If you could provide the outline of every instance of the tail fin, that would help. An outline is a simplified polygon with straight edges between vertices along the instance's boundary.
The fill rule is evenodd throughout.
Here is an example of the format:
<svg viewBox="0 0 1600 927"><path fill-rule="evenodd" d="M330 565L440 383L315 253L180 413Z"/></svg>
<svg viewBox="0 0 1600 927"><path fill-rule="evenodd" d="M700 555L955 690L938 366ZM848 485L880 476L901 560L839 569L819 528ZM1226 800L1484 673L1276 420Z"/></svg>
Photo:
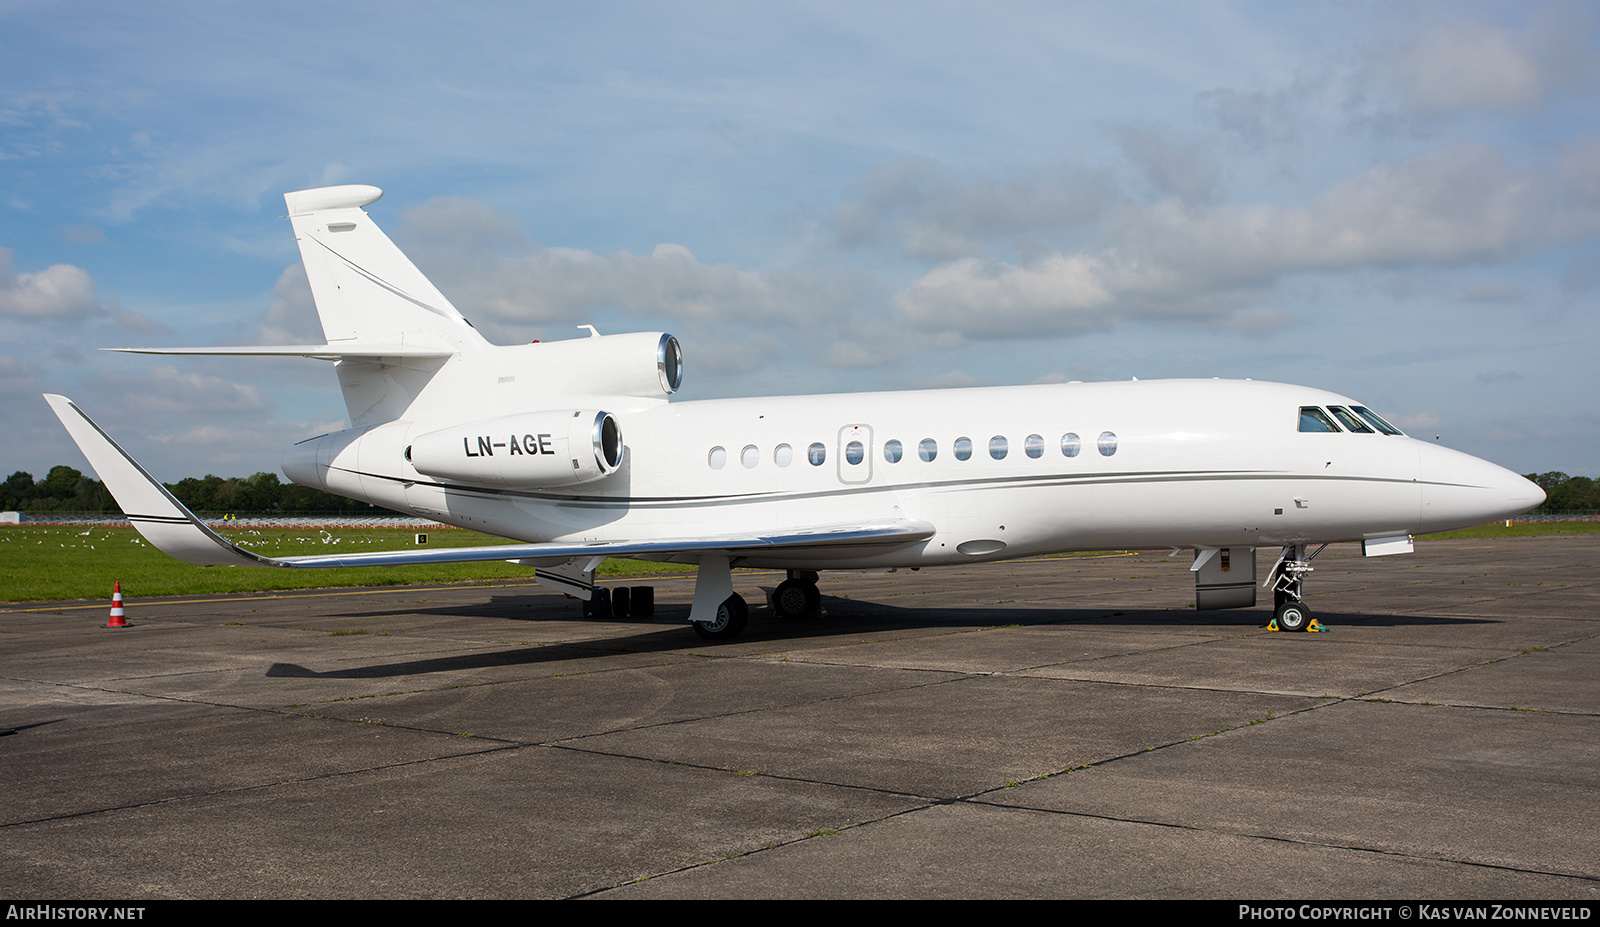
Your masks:
<svg viewBox="0 0 1600 927"><path fill-rule="evenodd" d="M327 342L402 343L409 336L440 340L453 346L482 344L482 339L461 314L360 208L382 197L380 188L364 185L346 185L287 193L285 199Z"/></svg>
<svg viewBox="0 0 1600 927"><path fill-rule="evenodd" d="M475 384L470 362L491 347L452 304L393 243L361 208L382 197L380 188L364 185L347 185L291 192L284 196L328 346L394 344L440 352L450 357L358 357L347 353L338 363L338 374L352 424L360 427L452 408L472 392Z"/></svg>

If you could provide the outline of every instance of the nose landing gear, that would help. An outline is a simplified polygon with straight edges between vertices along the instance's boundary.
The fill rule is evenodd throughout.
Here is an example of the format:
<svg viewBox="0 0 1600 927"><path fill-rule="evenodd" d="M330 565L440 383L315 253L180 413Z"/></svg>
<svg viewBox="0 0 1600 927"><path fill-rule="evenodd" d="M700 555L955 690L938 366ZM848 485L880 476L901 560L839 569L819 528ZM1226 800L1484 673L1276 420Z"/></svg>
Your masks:
<svg viewBox="0 0 1600 927"><path fill-rule="evenodd" d="M1281 556L1268 575L1268 582L1273 587L1275 605L1272 625L1276 630L1298 632L1323 629L1302 601L1302 585L1304 576L1314 571L1309 562L1328 545L1324 544L1307 556L1305 544L1284 546Z"/></svg>

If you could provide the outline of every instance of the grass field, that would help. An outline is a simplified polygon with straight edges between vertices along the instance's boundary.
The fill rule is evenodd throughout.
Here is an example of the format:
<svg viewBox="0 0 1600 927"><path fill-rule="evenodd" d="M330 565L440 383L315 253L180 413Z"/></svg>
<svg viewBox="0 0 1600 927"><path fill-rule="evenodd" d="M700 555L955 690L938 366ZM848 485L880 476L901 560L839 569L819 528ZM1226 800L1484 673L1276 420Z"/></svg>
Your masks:
<svg viewBox="0 0 1600 927"><path fill-rule="evenodd" d="M1419 540L1440 539L1515 537L1600 532L1600 522L1591 521L1585 522L1572 521L1568 522L1544 522L1512 525L1508 527L1501 522L1462 530L1419 536Z"/></svg>
<svg viewBox="0 0 1600 927"><path fill-rule="evenodd" d="M125 596L162 596L246 592L317 587L386 585L533 578L532 569L503 561L415 566L304 570L233 567L198 567L174 560L145 542L135 530L127 527L10 526L0 529L0 602L108 599L115 581L121 581ZM267 556L286 556L347 551L415 549L413 529L347 529L330 531L301 529L219 531L239 546ZM428 531L428 548L506 544L505 539L457 529L432 529ZM603 563L600 575L631 575L688 570L693 567L615 559Z"/></svg>
<svg viewBox="0 0 1600 927"><path fill-rule="evenodd" d="M0 602L30 602L109 598L114 582L121 581L125 596L160 596L252 592L303 588L532 579L531 569L502 561L386 568L299 570L234 567L198 567L176 561L147 544L132 528L41 526L0 527ZM245 529L221 532L238 545L270 557L350 550L390 550L415 548L412 529L343 529L330 531L303 529ZM1563 522L1506 526L1498 524L1422 537L1418 539L1491 538L1600 531L1600 522ZM641 575L689 570L693 567L612 558L601 565L600 575ZM429 530L429 548L508 543L503 539L457 529Z"/></svg>

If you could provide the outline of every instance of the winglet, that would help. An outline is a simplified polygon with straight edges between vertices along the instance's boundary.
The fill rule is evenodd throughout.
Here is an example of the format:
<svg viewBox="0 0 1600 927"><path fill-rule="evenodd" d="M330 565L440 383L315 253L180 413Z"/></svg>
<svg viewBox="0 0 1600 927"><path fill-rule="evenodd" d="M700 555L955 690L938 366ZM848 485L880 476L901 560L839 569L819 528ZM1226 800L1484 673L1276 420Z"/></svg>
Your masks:
<svg viewBox="0 0 1600 927"><path fill-rule="evenodd" d="M169 555L189 563L206 565L288 566L236 547L218 535L203 523L134 460L67 397L46 393L45 398L131 522L150 543Z"/></svg>

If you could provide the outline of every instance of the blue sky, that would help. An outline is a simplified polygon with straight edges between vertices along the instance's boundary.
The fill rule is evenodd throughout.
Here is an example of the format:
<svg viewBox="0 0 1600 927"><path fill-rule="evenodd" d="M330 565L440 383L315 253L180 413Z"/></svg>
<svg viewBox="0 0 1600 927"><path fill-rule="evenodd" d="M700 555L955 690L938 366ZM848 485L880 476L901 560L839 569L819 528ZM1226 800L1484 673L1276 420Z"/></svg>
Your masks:
<svg viewBox="0 0 1600 927"><path fill-rule="evenodd" d="M1254 377L1324 387L1356 397L1408 429L1519 470L1599 476L1600 118L1596 15L1588 4L910 3L313 4L0 2L0 413L7 435L0 473L84 464L38 394L71 395L163 479L276 470L285 446L345 421L331 367L320 362L153 358L99 353L98 347L320 341L280 195L331 183L374 183L387 193L367 210L492 341L577 337L576 325L674 332L686 346L685 398L1178 376Z"/></svg>

